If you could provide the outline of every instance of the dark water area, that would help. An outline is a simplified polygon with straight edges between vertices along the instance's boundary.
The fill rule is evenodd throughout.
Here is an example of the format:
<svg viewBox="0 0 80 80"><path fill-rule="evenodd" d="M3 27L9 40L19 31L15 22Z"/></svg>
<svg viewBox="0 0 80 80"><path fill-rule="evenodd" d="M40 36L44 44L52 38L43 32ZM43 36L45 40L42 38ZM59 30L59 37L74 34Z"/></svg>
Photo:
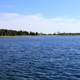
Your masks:
<svg viewBox="0 0 80 80"><path fill-rule="evenodd" d="M0 80L80 80L80 36L41 36L43 37L38 36L34 37L31 37L27 36L29 37L24 37L6 38L0 38Z"/></svg>

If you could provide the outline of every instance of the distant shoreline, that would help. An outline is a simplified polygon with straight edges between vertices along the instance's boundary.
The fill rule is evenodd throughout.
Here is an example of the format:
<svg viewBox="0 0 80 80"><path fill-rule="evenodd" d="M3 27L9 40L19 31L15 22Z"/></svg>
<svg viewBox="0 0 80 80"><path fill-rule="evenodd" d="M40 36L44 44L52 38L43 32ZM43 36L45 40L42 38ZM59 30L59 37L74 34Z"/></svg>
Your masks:
<svg viewBox="0 0 80 80"><path fill-rule="evenodd" d="M35 36L27 35L29 36L25 35L21 36L15 35L17 36L0 36L0 38L10 38L23 37L45 37L50 36L54 37L57 36L55 37L63 36L61 37L68 36L72 36L70 37L75 36L80 36L80 35L39 35Z"/></svg>
<svg viewBox="0 0 80 80"><path fill-rule="evenodd" d="M80 33L67 33L63 32L65 33L59 33L61 32L51 34L41 33L35 32L29 31L31 32L27 31L20 31L12 30L4 29L0 29L0 37L10 37L23 36L80 36Z"/></svg>

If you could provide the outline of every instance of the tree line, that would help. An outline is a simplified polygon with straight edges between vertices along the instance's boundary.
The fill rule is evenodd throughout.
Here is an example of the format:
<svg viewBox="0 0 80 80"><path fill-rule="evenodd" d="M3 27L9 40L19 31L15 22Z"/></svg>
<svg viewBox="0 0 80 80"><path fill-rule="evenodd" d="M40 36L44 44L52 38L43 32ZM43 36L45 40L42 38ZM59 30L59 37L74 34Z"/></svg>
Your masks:
<svg viewBox="0 0 80 80"><path fill-rule="evenodd" d="M29 31L31 32L27 31L22 31L12 30L4 29L0 29L0 36L19 36L23 35L21 36L29 35L33 36L42 35L58 35L65 36L72 35L70 36L76 35L80 35L80 33L64 33L66 32L62 33L58 32L59 33L48 34L35 32Z"/></svg>
<svg viewBox="0 0 80 80"><path fill-rule="evenodd" d="M67 36L73 36L80 35L80 33L64 33L66 32L62 33L58 32L60 33L55 33L52 35L56 35Z"/></svg>
<svg viewBox="0 0 80 80"><path fill-rule="evenodd" d="M39 35L39 33L38 32L34 32L30 31L31 32L26 31L22 31L10 30L4 29L0 29L0 36L13 36L26 35Z"/></svg>

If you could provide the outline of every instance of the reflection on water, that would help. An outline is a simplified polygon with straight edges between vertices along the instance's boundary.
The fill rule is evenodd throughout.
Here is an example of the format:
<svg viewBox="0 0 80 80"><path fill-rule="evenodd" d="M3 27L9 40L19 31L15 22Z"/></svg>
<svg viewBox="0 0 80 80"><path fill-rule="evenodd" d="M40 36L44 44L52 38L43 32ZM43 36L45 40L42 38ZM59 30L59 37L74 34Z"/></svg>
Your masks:
<svg viewBox="0 0 80 80"><path fill-rule="evenodd" d="M60 36L50 36L42 37L36 36L38 37L25 37L7 38L0 38L0 80L80 80L80 37L78 36Z"/></svg>

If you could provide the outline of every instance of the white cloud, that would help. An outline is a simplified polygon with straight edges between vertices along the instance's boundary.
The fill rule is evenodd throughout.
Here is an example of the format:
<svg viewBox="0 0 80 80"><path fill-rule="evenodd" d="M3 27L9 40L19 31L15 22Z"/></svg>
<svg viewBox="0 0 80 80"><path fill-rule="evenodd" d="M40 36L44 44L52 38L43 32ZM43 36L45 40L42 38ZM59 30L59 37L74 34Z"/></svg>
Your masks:
<svg viewBox="0 0 80 80"><path fill-rule="evenodd" d="M40 14L28 15L24 15L13 13L4 13L2 14L1 12L0 17L0 28L7 29L11 29L22 30L33 31L37 32L35 31L47 33L60 32L80 32L80 19L70 18L72 19L68 18L61 18L63 17L59 18L45 18L41 15Z"/></svg>

